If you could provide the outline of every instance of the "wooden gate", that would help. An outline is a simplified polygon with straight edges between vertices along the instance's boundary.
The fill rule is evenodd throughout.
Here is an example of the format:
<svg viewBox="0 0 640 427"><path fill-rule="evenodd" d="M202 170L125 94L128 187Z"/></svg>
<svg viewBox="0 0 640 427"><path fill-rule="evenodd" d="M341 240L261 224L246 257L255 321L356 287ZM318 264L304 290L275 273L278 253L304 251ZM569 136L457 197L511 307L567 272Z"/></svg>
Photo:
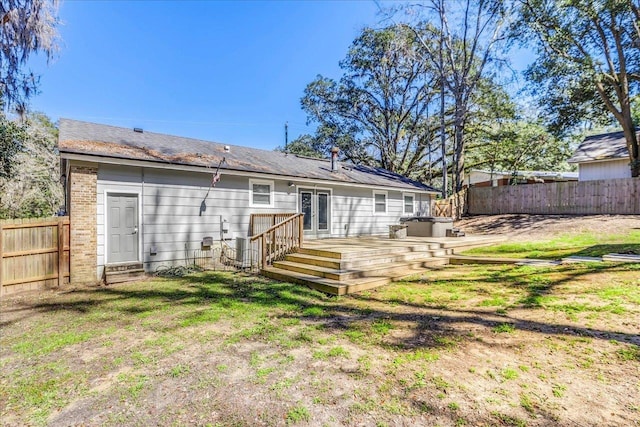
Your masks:
<svg viewBox="0 0 640 427"><path fill-rule="evenodd" d="M459 219L464 215L468 213L467 190L463 188L463 190L452 195L445 199L435 200L433 206L432 212L434 217L451 217L455 219Z"/></svg>
<svg viewBox="0 0 640 427"><path fill-rule="evenodd" d="M0 296L21 291L43 289L60 286L69 282L69 260L70 225L69 217L58 217L54 218L6 220L0 221Z"/></svg>

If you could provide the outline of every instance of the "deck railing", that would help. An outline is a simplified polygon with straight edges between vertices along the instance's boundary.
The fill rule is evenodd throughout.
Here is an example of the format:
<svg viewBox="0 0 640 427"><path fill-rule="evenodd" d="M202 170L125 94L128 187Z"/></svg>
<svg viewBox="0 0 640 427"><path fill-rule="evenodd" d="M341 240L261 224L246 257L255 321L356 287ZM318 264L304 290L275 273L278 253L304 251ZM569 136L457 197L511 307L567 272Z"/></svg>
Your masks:
<svg viewBox="0 0 640 427"><path fill-rule="evenodd" d="M265 231L271 227L297 214L295 213L253 213L250 217L249 235L254 236L259 234Z"/></svg>
<svg viewBox="0 0 640 427"><path fill-rule="evenodd" d="M303 245L303 213L297 213L297 214L273 214L275 219L279 215L285 218L258 234L254 235L250 238L251 243L258 240L260 257L260 268L264 268L283 258L287 254L297 251ZM253 214L251 220L253 229L254 219L254 215L265 215L263 214Z"/></svg>

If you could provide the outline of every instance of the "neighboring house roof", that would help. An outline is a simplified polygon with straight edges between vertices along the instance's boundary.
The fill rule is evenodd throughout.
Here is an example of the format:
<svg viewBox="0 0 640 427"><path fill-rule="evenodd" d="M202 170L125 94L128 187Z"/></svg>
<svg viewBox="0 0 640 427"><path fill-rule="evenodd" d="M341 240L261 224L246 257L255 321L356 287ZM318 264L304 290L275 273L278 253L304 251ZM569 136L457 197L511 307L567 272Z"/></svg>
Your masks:
<svg viewBox="0 0 640 427"><path fill-rule="evenodd" d="M421 183L383 169L353 164L343 163L337 172L331 172L331 162L327 159L316 159L273 151L264 150L155 133L145 131L137 132L131 129L60 118L58 148L63 158L65 153L156 162L168 164L215 168L224 157L225 161L220 169L311 179L397 188L406 191L438 192L437 190Z"/></svg>
<svg viewBox="0 0 640 427"><path fill-rule="evenodd" d="M535 178L551 180L578 180L578 172L554 171L500 171L480 170L474 170L476 169L470 171L470 175L475 173L482 174L493 175L494 179L502 177L509 178L516 176L519 177L535 179Z"/></svg>
<svg viewBox="0 0 640 427"><path fill-rule="evenodd" d="M628 159L629 155L623 131L590 136L584 139L575 152L572 157L568 159L568 163L580 163L596 161L609 160Z"/></svg>

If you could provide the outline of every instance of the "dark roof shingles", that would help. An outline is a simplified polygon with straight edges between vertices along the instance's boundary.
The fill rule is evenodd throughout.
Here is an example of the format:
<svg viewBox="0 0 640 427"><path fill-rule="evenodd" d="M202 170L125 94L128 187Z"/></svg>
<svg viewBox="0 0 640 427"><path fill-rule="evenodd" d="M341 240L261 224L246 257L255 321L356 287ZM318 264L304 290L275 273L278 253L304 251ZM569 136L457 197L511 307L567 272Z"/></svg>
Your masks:
<svg viewBox="0 0 640 427"><path fill-rule="evenodd" d="M590 136L585 138L574 153L572 157L568 159L568 163L578 163L601 160L618 159L623 159L628 158L628 151L624 135L622 131L610 133Z"/></svg>
<svg viewBox="0 0 640 427"><path fill-rule="evenodd" d="M338 172L330 172L330 162L325 159L313 159L280 152L257 149L239 146L229 146L230 150L226 153L224 144L149 132L136 132L130 129L60 118L59 135L59 149L61 153L72 153L141 160L187 165L214 167L225 157L225 162L220 169L262 173L312 179L318 179L341 182L392 187L409 190L438 191L430 187L397 174L381 169L359 165L343 164Z"/></svg>

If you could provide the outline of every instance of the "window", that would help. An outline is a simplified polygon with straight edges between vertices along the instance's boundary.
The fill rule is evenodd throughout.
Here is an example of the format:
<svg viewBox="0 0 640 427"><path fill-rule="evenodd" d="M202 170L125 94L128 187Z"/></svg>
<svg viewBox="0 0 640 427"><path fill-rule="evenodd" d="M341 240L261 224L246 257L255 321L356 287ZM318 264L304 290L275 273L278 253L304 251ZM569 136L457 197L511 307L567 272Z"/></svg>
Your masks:
<svg viewBox="0 0 640 427"><path fill-rule="evenodd" d="M403 197L403 213L406 214L413 214L415 210L414 205L414 195L412 194L404 194Z"/></svg>
<svg viewBox="0 0 640 427"><path fill-rule="evenodd" d="M250 205L254 207L273 207L274 198L273 193L274 184L273 181L255 180L249 180L250 192Z"/></svg>
<svg viewBox="0 0 640 427"><path fill-rule="evenodd" d="M374 200L374 214L382 214L387 212L387 193L385 192L379 192L375 191L373 192Z"/></svg>

